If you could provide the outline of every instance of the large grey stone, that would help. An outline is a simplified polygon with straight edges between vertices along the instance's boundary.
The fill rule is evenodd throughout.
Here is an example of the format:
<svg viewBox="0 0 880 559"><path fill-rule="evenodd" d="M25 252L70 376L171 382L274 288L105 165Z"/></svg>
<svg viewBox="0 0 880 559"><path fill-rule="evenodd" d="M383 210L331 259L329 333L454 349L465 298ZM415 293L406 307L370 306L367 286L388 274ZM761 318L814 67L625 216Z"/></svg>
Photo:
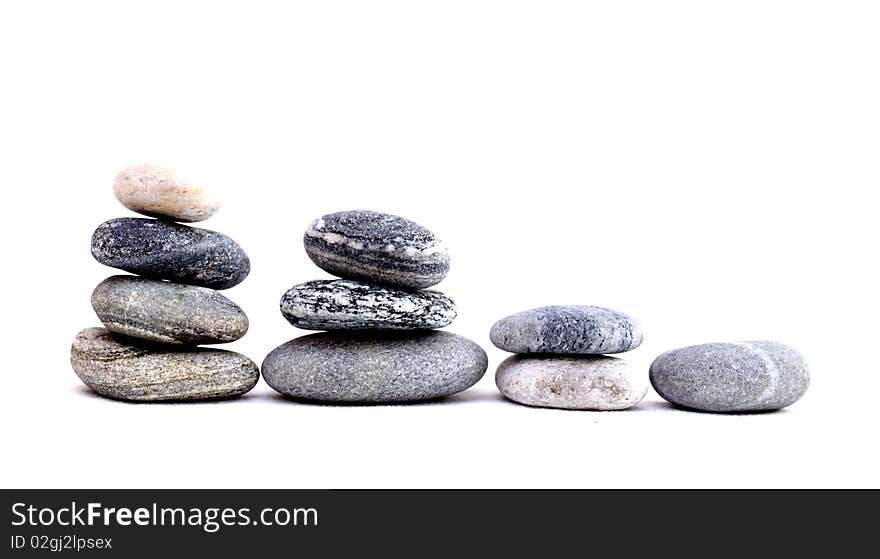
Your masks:
<svg viewBox="0 0 880 559"><path fill-rule="evenodd" d="M84 383L97 393L110 398L133 401L162 401L211 399L238 396L252 390L259 378L259 371L255 363L243 355L225 350L201 348L176 349L135 343L131 340L115 335L103 328L89 328L80 332L74 340L71 350L71 363L75 372Z"/></svg>
<svg viewBox="0 0 880 559"><path fill-rule="evenodd" d="M132 276L111 276L97 286L92 295L91 302L96 313L106 328L116 333L160 343L193 345L227 343L241 338L248 331L248 319L240 307L218 292L207 288L148 279Z"/></svg>
<svg viewBox="0 0 880 559"><path fill-rule="evenodd" d="M304 235L305 250L314 263L329 273L344 278L411 289L422 289L439 283L446 275L449 269L449 257L444 245L434 234L422 226L404 218L379 212L356 210L339 212L323 216L310 225Z"/></svg>
<svg viewBox="0 0 880 559"><path fill-rule="evenodd" d="M638 404L646 394L648 383L646 375L637 375L628 362L619 358L603 356L514 355L501 362L496 373L496 384L503 395L513 401L531 406L583 410L622 410Z"/></svg>
<svg viewBox="0 0 880 559"><path fill-rule="evenodd" d="M803 356L793 349L781 343L766 341L731 343L713 343L687 347L670 351L659 356L650 367L650 380L656 391L665 399L682 407L715 412L738 412L776 410L792 404L806 392L809 382L808 368Z"/></svg>
<svg viewBox="0 0 880 559"><path fill-rule="evenodd" d="M528 310L503 318L492 327L490 337L493 344L503 350L515 353L587 354L609 354L626 352L636 348L642 343L643 335L635 320L625 314L603 307L570 305L566 306L548 306Z"/></svg>
<svg viewBox="0 0 880 559"><path fill-rule="evenodd" d="M93 234L91 245L92 254L100 263L132 273L155 279L162 279L217 289L225 289L235 286L246 278L250 270L250 262L242 248L230 238L220 233L203 229L151 219L135 218L116 218L103 223Z"/></svg>
<svg viewBox="0 0 880 559"><path fill-rule="evenodd" d="M297 338L273 350L262 363L262 374L267 383L278 392L297 398L335 402L359 402L370 403L418 401L446 396L462 391L476 383L484 374L488 365L486 353L475 343L461 336L440 331L392 333L360 333L324 332Z"/></svg>
<svg viewBox="0 0 880 559"><path fill-rule="evenodd" d="M283 295L280 305L282 314L290 323L299 328L313 330L353 330L376 329L411 330L441 328L451 323L457 314L453 301L441 293L427 290L414 292L375 286L349 280L316 280L294 286Z"/></svg>

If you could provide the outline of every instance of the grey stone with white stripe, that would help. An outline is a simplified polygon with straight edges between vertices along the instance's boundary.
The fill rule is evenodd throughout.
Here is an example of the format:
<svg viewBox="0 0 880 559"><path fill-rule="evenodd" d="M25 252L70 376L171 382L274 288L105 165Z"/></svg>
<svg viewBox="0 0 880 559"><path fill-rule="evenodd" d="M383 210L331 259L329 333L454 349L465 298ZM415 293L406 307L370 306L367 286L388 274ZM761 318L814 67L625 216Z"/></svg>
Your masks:
<svg viewBox="0 0 880 559"><path fill-rule="evenodd" d="M446 247L432 232L420 225L402 217L374 211L356 210L332 213L315 220L307 229L304 236L304 246L308 255L315 264L329 273L343 278L392 286L407 289L422 289L439 283L448 273L450 263Z"/></svg>
<svg viewBox="0 0 880 559"><path fill-rule="evenodd" d="M564 306L549 306L532 309L509 316L497 322L491 329L490 338L493 344L503 350L515 353L587 354L611 354L629 351L639 346L643 339L642 331L634 319L623 313L602 307L568 305Z"/></svg>
<svg viewBox="0 0 880 559"><path fill-rule="evenodd" d="M687 347L666 352L654 361L650 369L650 380L656 391L669 402L690 409L715 412L742 412L775 410L791 405L803 396L809 386L809 372L804 357L791 347L773 341L754 341L730 343L713 343Z"/></svg>

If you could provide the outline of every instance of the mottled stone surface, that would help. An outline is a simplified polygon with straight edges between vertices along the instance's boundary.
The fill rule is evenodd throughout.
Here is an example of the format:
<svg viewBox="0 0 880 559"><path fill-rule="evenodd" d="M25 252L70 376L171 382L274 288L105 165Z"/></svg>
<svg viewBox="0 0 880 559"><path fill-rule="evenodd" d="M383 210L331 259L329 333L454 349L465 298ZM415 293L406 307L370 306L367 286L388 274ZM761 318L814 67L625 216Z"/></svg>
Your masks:
<svg viewBox="0 0 880 559"><path fill-rule="evenodd" d="M74 340L71 350L71 365L80 379L96 393L112 398L133 401L164 401L224 398L242 395L252 389L259 379L259 372L255 363L242 354L217 349L193 348L176 350L168 347L132 344L129 339L118 336L103 328L89 328L80 332Z"/></svg>
<svg viewBox="0 0 880 559"><path fill-rule="evenodd" d="M116 218L108 221L99 226L93 235L91 245L92 256L102 264L154 279L165 279L176 282L218 289L225 289L235 286L246 278L250 271L250 261L242 248L229 237L213 231L150 219L136 218Z"/></svg>
<svg viewBox="0 0 880 559"><path fill-rule="evenodd" d="M451 323L456 318L456 309L453 301L441 293L427 290L414 292L365 284L349 280L316 280L294 286L283 295L280 305L282 314L292 324L300 328L312 330L353 330L376 329L408 330L441 328Z"/></svg>
<svg viewBox="0 0 880 559"><path fill-rule="evenodd" d="M262 364L262 374L267 383L278 392L297 398L335 402L357 402L370 403L419 401L450 395L467 389L482 377L488 366L487 355L478 345L464 337L440 331L360 334L336 332L324 332L297 338L277 348L268 355Z"/></svg>
<svg viewBox="0 0 880 559"><path fill-rule="evenodd" d="M412 289L422 289L439 283L446 275L449 269L449 257L444 245L434 234L420 225L398 216L372 211L344 211L323 216L309 226L304 236L304 244L307 253L314 263L326 271L339 277Z"/></svg>
<svg viewBox="0 0 880 559"><path fill-rule="evenodd" d="M628 362L619 358L604 356L561 356L539 355L516 355L508 358L499 365L496 374L496 385L505 397L518 403L540 407L587 410L622 410L638 404L646 394L648 383L646 376L636 374Z"/></svg>
<svg viewBox="0 0 880 559"><path fill-rule="evenodd" d="M677 405L698 410L717 412L739 412L776 410L792 404L806 392L809 382L808 368L803 356L793 349L780 343L767 341L713 343L687 347L666 352L654 361L650 369L650 380L656 391L665 399Z"/></svg>
<svg viewBox="0 0 880 559"><path fill-rule="evenodd" d="M241 308L220 293L207 288L148 279L132 276L113 276L100 283L93 292L91 302L98 317L107 329L117 333L150 341L171 344L210 344L225 343L240 339L248 330L248 320Z"/></svg>
<svg viewBox="0 0 880 559"><path fill-rule="evenodd" d="M221 206L220 201L201 185L192 183L178 177L174 170L156 165L140 164L127 167L118 174L114 182L113 190L116 197L126 208L144 215L186 222L195 222L202 221L212 216Z"/></svg>
<svg viewBox="0 0 880 559"><path fill-rule="evenodd" d="M593 354L609 354L626 352L636 348L642 343L643 336L640 327L631 317L613 310L594 306L547 306L524 311L507 317L497 322L491 329L490 338L493 344L503 350L515 353Z"/></svg>

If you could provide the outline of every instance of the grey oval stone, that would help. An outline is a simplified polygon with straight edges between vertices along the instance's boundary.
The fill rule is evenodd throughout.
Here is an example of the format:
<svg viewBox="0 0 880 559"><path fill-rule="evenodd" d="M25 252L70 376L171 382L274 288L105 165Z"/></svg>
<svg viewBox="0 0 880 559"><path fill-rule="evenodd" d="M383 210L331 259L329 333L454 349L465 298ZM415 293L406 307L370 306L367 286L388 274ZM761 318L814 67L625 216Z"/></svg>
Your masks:
<svg viewBox="0 0 880 559"><path fill-rule="evenodd" d="M213 231L146 218L116 218L108 221L99 226L92 236L91 251L95 259L105 265L154 279L162 279L217 289L231 288L245 279L250 271L250 261L242 248L229 237Z"/></svg>
<svg viewBox="0 0 880 559"><path fill-rule="evenodd" d="M248 320L241 308L220 293L207 288L130 276L111 276L97 286L92 295L91 302L98 317L107 329L116 333L160 343L193 345L227 343L241 338L248 331Z"/></svg>
<svg viewBox="0 0 880 559"><path fill-rule="evenodd" d="M172 348L144 345L135 345L103 328L89 328L80 332L74 340L71 350L71 364L78 377L96 393L111 398L130 401L164 401L227 398L241 395L254 388L259 378L259 371L255 363L242 354L218 349L196 348L177 350Z"/></svg>
<svg viewBox="0 0 880 559"><path fill-rule="evenodd" d="M299 328L313 330L355 330L374 329L409 330L441 328L450 324L456 318L456 309L453 301L441 293L427 290L414 292L375 286L349 280L315 280L294 286L283 295L280 305L282 314L290 323Z"/></svg>
<svg viewBox="0 0 880 559"><path fill-rule="evenodd" d="M492 327L490 337L493 344L503 350L515 353L587 354L610 354L626 352L636 348L642 343L643 335L636 321L627 315L610 309L592 306L548 306L528 310L503 318Z"/></svg>
<svg viewBox="0 0 880 559"><path fill-rule="evenodd" d="M404 218L393 215L372 211L355 210L339 212L323 216L310 225L304 235L305 250L314 263L329 273L343 278L413 289L422 289L439 283L449 271L449 257L444 245L434 234L422 226Z"/></svg>
<svg viewBox="0 0 880 559"><path fill-rule="evenodd" d="M655 389L663 398L676 405L697 410L717 412L739 412L776 410L792 404L806 392L809 382L808 367L802 355L784 344L767 341L704 344L673 350L660 355L650 366L650 380Z"/></svg>
<svg viewBox="0 0 880 559"><path fill-rule="evenodd" d="M637 405L647 393L647 378L640 378L627 361L616 357L600 356L513 355L502 362L496 371L496 385L504 396L512 401L530 406L582 410L622 410Z"/></svg>
<svg viewBox="0 0 880 559"><path fill-rule="evenodd" d="M262 376L271 387L282 394L301 399L356 403L410 402L447 396L468 389L483 376L488 366L487 355L477 344L461 336L441 331L366 334L324 332L300 337L278 347L267 356L262 365Z"/></svg>

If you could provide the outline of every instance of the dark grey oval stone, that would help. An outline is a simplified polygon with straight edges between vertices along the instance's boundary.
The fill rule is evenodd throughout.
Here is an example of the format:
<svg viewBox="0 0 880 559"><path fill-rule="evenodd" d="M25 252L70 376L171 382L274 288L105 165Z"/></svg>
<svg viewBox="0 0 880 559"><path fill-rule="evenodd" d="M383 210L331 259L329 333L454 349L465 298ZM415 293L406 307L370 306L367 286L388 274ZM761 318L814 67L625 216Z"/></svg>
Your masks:
<svg viewBox="0 0 880 559"><path fill-rule="evenodd" d="M113 332L154 342L192 345L225 343L234 341L244 336L248 329L248 320L241 308L220 293L208 288L174 283L131 276L112 276L97 286L92 295L91 302L98 317L107 329Z"/></svg>
<svg viewBox="0 0 880 559"><path fill-rule="evenodd" d="M375 329L408 330L441 328L450 324L456 318L456 309L453 301L441 293L427 290L414 292L375 286L349 280L315 280L294 286L283 295L280 305L282 314L290 323L299 328L313 330L354 330Z"/></svg>
<svg viewBox="0 0 880 559"><path fill-rule="evenodd" d="M627 315L610 309L592 306L546 306L525 311L503 318L492 327L490 337L493 344L503 350L515 353L586 354L610 354L626 352L636 348L642 343L643 335L636 321Z"/></svg>
<svg viewBox="0 0 880 559"><path fill-rule="evenodd" d="M461 336L441 331L369 334L325 332L297 338L273 350L262 363L262 374L267 383L278 392L293 397L311 400L373 403L418 401L446 396L468 389L483 376L488 366L487 355L477 344Z"/></svg>
<svg viewBox="0 0 880 559"><path fill-rule="evenodd" d="M212 399L239 396L251 390L259 380L259 371L255 363L245 356L238 353L216 349L192 348L178 350L167 347L136 344L103 328L89 328L80 332L74 340L71 350L71 364L78 377L96 393L110 398L132 401L164 401Z"/></svg>
<svg viewBox="0 0 880 559"><path fill-rule="evenodd" d="M650 380L656 391L665 399L674 404L691 409L716 412L739 412L776 410L792 404L806 392L809 384L808 367L802 355L784 344L766 341L731 343L713 343L687 347L670 351L659 356L650 367Z"/></svg>
<svg viewBox="0 0 880 559"><path fill-rule="evenodd" d="M329 273L343 278L413 289L422 289L439 283L449 271L449 257L444 245L433 233L420 225L404 218L379 212L356 210L333 213L322 217L309 226L304 236L305 250L314 263Z"/></svg>
<svg viewBox="0 0 880 559"><path fill-rule="evenodd" d="M213 231L158 220L141 218L116 218L103 223L93 234L91 246L92 255L102 264L154 279L162 279L217 289L231 288L245 279L250 271L250 262L242 248L229 237Z"/></svg>

